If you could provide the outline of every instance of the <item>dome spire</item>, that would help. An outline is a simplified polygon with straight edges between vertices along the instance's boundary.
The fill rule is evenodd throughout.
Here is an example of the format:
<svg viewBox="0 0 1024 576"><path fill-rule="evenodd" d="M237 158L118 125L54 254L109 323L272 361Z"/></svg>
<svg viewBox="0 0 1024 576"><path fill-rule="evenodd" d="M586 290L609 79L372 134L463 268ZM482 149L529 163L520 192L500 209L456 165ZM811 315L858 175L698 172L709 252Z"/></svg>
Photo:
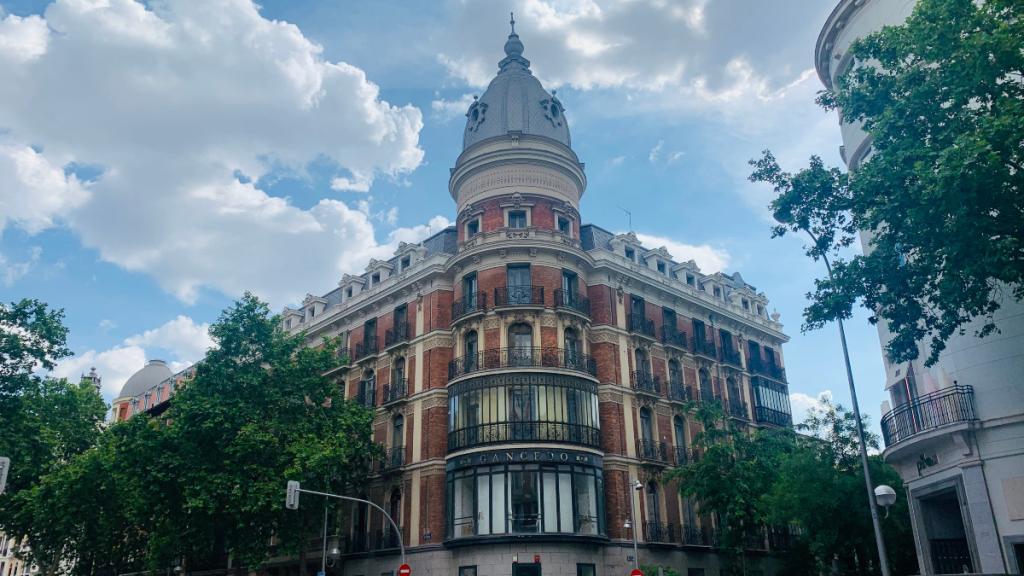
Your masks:
<svg viewBox="0 0 1024 576"><path fill-rule="evenodd" d="M520 68L528 70L530 64L528 60L522 57L524 46L515 30L515 24L514 13L510 13L510 23L511 31L504 46L504 51L506 56L499 64L500 71L504 71L513 63L517 64Z"/></svg>

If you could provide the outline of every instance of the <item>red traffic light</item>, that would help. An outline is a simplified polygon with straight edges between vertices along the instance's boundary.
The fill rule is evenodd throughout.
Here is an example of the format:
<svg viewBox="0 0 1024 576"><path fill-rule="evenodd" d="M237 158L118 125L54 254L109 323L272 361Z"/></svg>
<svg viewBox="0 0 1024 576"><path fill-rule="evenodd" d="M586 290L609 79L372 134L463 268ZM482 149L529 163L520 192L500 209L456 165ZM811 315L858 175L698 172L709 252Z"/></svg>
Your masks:
<svg viewBox="0 0 1024 576"><path fill-rule="evenodd" d="M411 567L407 564L402 564L398 569L398 576L411 576Z"/></svg>
<svg viewBox="0 0 1024 576"><path fill-rule="evenodd" d="M635 568L631 571L630 576L643 576L643 572L639 569Z"/></svg>

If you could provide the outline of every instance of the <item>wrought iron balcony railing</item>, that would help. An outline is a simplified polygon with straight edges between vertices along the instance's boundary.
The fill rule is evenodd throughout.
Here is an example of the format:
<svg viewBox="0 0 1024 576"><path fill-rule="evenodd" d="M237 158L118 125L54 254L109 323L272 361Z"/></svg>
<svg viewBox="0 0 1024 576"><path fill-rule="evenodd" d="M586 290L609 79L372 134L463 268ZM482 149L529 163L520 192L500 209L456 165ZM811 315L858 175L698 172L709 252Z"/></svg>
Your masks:
<svg viewBox="0 0 1024 576"><path fill-rule="evenodd" d="M385 349L396 344L408 341L410 337L410 325L406 322L401 322L385 332Z"/></svg>
<svg viewBox="0 0 1024 576"><path fill-rule="evenodd" d="M785 369L773 363L766 362L758 358L751 358L748 362L750 372L772 378L781 381L786 381Z"/></svg>
<svg viewBox="0 0 1024 576"><path fill-rule="evenodd" d="M661 464L668 464L668 447L666 443L662 441L640 439L637 444L637 449L638 457L641 461L650 462Z"/></svg>
<svg viewBox="0 0 1024 576"><path fill-rule="evenodd" d="M367 357L378 353L378 340L374 337L363 341L362 343L357 343L353 351L353 359L357 361Z"/></svg>
<svg viewBox="0 0 1024 576"><path fill-rule="evenodd" d="M497 307L512 306L543 306L545 302L544 297L544 286L507 286L495 288L494 299L494 304Z"/></svg>
<svg viewBox="0 0 1024 576"><path fill-rule="evenodd" d="M688 342L686 333L678 330L669 326L663 326L661 330L661 342L666 345L675 347L681 349L688 349L687 341Z"/></svg>
<svg viewBox="0 0 1024 576"><path fill-rule="evenodd" d="M744 401L740 400L730 399L725 402L726 413L727 412L729 416L743 420L749 420L750 417L748 412L747 405Z"/></svg>
<svg viewBox="0 0 1024 576"><path fill-rule="evenodd" d="M694 338L694 353L703 355L710 358L717 359L717 350L715 342L712 340L702 340L698 338Z"/></svg>
<svg viewBox="0 0 1024 576"><path fill-rule="evenodd" d="M379 466L380 472L384 472L394 470L402 467L405 463L405 450L403 445L397 445L385 450L384 454L379 462Z"/></svg>
<svg viewBox="0 0 1024 576"><path fill-rule="evenodd" d="M692 546L701 546L710 547L717 544L717 536L713 529L704 529L694 526L688 526L682 530L682 544Z"/></svg>
<svg viewBox="0 0 1024 576"><path fill-rule="evenodd" d="M451 451L483 445L499 443L520 442L548 442L577 444L597 448L601 446L600 428L565 422L534 421L524 422L517 421L492 423L465 427L448 433L448 450Z"/></svg>
<svg viewBox="0 0 1024 576"><path fill-rule="evenodd" d="M723 347L721 353L721 360L726 363L733 365L742 369L743 365L740 352L736 349Z"/></svg>
<svg viewBox="0 0 1024 576"><path fill-rule="evenodd" d="M550 347L523 347L521 348L510 348L494 349L458 358L449 363L449 379L453 379L476 371L513 368L530 368L534 367L557 368L577 371L596 376L597 372L596 361L588 355L569 350Z"/></svg>
<svg viewBox="0 0 1024 576"><path fill-rule="evenodd" d="M348 347L339 347L336 352L337 358L338 358L339 366L346 366L350 364L352 357L352 353Z"/></svg>
<svg viewBox="0 0 1024 576"><path fill-rule="evenodd" d="M662 523L649 521L644 523L644 538L646 542L653 543L666 543L671 544L677 542L677 536L675 526L671 523Z"/></svg>
<svg viewBox="0 0 1024 576"><path fill-rule="evenodd" d="M627 327L628 331L636 334L650 338L655 338L655 327L654 322L639 315L629 314L627 317Z"/></svg>
<svg viewBox="0 0 1024 576"><path fill-rule="evenodd" d="M792 426L792 417L790 413L777 410L762 406L755 406L754 412L755 420L759 423L764 423L779 426Z"/></svg>
<svg viewBox="0 0 1024 576"><path fill-rule="evenodd" d="M661 395L661 385L660 378L645 370L631 371L631 380L632 386L636 391L650 394Z"/></svg>
<svg viewBox="0 0 1024 576"><path fill-rule="evenodd" d="M556 308L567 308L573 310L589 317L591 312L590 299L578 293L559 289L555 289L554 294Z"/></svg>
<svg viewBox="0 0 1024 576"><path fill-rule="evenodd" d="M404 399L407 395L407 379L403 378L399 378L384 386L383 394L384 396L383 403L387 404Z"/></svg>
<svg viewBox="0 0 1024 576"><path fill-rule="evenodd" d="M464 316L478 312L482 312L486 310L487 302L487 294L484 292L468 293L462 300L455 301L452 305L452 321L456 320Z"/></svg>
<svg viewBox="0 0 1024 576"><path fill-rule="evenodd" d="M674 462L675 466L683 466L687 465L690 461L690 451L684 446L676 446L674 449Z"/></svg>
<svg viewBox="0 0 1024 576"><path fill-rule="evenodd" d="M363 382L360 383L359 391L355 398L356 403L365 407L372 408L376 406L376 391L375 387L369 387Z"/></svg>
<svg viewBox="0 0 1024 576"><path fill-rule="evenodd" d="M883 436L886 446L890 446L905 440L917 434L953 423L972 421L977 419L974 406L973 387L968 385L956 385L919 397L912 402L898 406L881 417L881 425Z"/></svg>
<svg viewBox="0 0 1024 576"><path fill-rule="evenodd" d="M681 382L671 381L669 387L669 399L678 402L687 402L691 400L690 390L684 386Z"/></svg>

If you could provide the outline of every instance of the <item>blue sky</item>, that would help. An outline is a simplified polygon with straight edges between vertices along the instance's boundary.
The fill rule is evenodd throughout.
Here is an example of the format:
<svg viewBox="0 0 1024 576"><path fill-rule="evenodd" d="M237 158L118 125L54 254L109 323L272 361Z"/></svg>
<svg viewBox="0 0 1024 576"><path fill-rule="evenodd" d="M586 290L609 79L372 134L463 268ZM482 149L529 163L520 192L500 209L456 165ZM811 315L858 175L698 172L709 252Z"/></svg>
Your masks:
<svg viewBox="0 0 1024 576"><path fill-rule="evenodd" d="M205 327L241 290L253 290L279 307L332 288L344 272L360 272L370 257L387 257L399 241L416 241L455 218L447 187L448 171L460 151L464 108L496 71L512 8L534 72L565 104L574 147L585 164L590 184L581 204L584 220L620 232L629 228L623 206L632 212L632 227L651 248L664 244L678 260L695 258L705 271L737 271L768 296L793 340L783 348L796 409L826 390L846 404L848 397L836 329L800 334L800 312L820 266L804 257L799 239L769 239L768 189L748 182L746 161L768 147L792 170L814 153L838 165L838 120L812 103L820 83L813 71L813 43L833 3L819 0L630 2L518 0L503 3L467 0L434 3L266 1L255 7L246 0L178 1L0 0L0 78L0 141L0 299L35 297L65 309L75 355L58 372L74 376L95 364L103 374L108 398L148 356L182 365L198 358L206 344ZM875 328L859 312L847 327L862 406L876 429L884 375Z"/></svg>

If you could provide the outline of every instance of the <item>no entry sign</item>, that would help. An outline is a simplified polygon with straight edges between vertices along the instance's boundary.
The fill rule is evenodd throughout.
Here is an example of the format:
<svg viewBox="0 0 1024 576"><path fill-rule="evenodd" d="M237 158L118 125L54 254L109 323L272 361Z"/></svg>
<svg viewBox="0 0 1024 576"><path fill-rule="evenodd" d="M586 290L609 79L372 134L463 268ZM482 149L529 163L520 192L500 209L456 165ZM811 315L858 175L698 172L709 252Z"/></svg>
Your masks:
<svg viewBox="0 0 1024 576"><path fill-rule="evenodd" d="M407 564L402 564L398 569L398 576L411 576L411 567Z"/></svg>
<svg viewBox="0 0 1024 576"><path fill-rule="evenodd" d="M641 570L637 568L635 568L631 571L630 576L643 576L643 574Z"/></svg>

